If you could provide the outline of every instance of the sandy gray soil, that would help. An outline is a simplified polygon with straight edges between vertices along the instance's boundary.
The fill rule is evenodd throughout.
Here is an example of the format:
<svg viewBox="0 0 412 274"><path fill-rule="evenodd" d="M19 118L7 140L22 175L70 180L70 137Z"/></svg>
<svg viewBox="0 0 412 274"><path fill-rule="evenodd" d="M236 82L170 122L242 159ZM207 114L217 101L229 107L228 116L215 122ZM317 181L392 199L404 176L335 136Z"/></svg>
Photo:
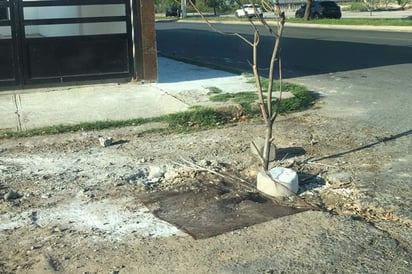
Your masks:
<svg viewBox="0 0 412 274"><path fill-rule="evenodd" d="M379 183L384 176L383 171L397 156L386 153L388 144L401 148L406 142L403 136L390 139L391 134L360 125L350 125L341 120L317 116L314 110L279 118L275 130L278 157L273 164L294 168L299 174L300 191L297 198L274 200L251 195L249 186L254 186L254 176L258 167L249 149L250 141L257 135L262 135L263 126L256 122L242 122L223 128L187 134L148 134L142 132L155 125L91 132L76 133L11 140L2 140L0 147L0 273L410 273L412 267L411 202L409 186L399 185L396 193L383 189ZM284 205L301 208L310 205L313 209L278 218L268 208L272 202L274 208ZM108 147L99 146L99 135L113 137L114 144ZM248 184L239 184L235 177L244 179ZM157 217L175 216L167 222Z"/></svg>

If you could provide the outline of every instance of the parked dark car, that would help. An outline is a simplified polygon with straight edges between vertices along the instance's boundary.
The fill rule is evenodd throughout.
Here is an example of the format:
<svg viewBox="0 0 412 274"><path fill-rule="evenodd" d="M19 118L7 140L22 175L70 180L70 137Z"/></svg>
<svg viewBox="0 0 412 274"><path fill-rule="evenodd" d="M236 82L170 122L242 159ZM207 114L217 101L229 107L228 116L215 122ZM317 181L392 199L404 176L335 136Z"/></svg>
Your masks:
<svg viewBox="0 0 412 274"><path fill-rule="evenodd" d="M180 9L178 7L172 6L173 7L169 7L166 11L166 17L172 16L175 17L180 17Z"/></svg>
<svg viewBox="0 0 412 274"><path fill-rule="evenodd" d="M322 18L327 18L340 19L342 15L341 12L340 6L338 6L335 2L331 1L323 1L321 2L315 1L312 2L311 13L311 18L315 19ZM303 18L305 13L306 8L306 4L304 4L296 11L295 16L297 18Z"/></svg>

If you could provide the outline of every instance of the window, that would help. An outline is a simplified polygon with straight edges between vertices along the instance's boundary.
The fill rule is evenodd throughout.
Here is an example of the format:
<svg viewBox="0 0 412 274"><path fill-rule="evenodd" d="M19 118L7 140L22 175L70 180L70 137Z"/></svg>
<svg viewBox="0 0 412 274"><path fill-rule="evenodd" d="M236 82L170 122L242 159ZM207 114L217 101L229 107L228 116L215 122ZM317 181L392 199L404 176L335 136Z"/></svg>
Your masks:
<svg viewBox="0 0 412 274"><path fill-rule="evenodd" d="M0 20L8 20L8 8L4 7L0 7Z"/></svg>

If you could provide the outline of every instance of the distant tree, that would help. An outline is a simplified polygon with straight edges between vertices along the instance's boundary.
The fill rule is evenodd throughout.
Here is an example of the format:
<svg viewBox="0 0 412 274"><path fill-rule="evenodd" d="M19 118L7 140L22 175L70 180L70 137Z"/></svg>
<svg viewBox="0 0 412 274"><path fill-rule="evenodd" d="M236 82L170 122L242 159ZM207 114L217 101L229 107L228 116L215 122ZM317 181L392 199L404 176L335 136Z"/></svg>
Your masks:
<svg viewBox="0 0 412 274"><path fill-rule="evenodd" d="M229 2L225 0L205 0L205 2L208 7L213 8L214 13L215 17L217 14L217 10L226 10L231 4L229 0ZM195 2L194 4L196 4Z"/></svg>
<svg viewBox="0 0 412 274"><path fill-rule="evenodd" d="M363 0L363 2L365 6L369 12L372 17L372 13L374 9L375 10L377 5L376 2L378 0Z"/></svg>
<svg viewBox="0 0 412 274"><path fill-rule="evenodd" d="M154 0L154 2L155 12L159 13L163 13L167 7L174 6L180 6L180 0L179 1L173 0Z"/></svg>
<svg viewBox="0 0 412 274"><path fill-rule="evenodd" d="M308 21L309 19L310 21L311 15L311 9L313 0L307 0L306 3L306 7L304 16L304 20Z"/></svg>
<svg viewBox="0 0 412 274"><path fill-rule="evenodd" d="M412 1L410 0L396 0L397 3L400 7L401 5L401 8L402 10L406 8L404 7L410 2Z"/></svg>
<svg viewBox="0 0 412 274"><path fill-rule="evenodd" d="M207 6L213 8L214 14L216 17L217 13L217 9L221 4L222 0L207 0L206 2Z"/></svg>

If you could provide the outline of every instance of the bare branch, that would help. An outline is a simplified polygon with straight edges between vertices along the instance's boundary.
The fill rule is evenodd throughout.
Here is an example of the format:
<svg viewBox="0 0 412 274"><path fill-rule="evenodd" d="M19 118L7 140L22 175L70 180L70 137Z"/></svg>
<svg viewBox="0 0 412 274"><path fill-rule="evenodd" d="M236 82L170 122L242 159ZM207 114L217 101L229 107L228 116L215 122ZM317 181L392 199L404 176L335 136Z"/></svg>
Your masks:
<svg viewBox="0 0 412 274"><path fill-rule="evenodd" d="M272 114L271 120L272 124L275 121L280 110L280 105L281 105L283 89L282 86L282 66L281 57L279 60L279 96L276 112Z"/></svg>
<svg viewBox="0 0 412 274"><path fill-rule="evenodd" d="M254 38L255 42L253 46L253 64L252 66L253 72L255 79L259 100L259 106L261 110L262 116L266 124L267 123L268 123L269 116L272 115L267 111L269 110L265 107L264 100L261 83L260 76L257 65L257 49L259 37L259 33L255 31L254 36Z"/></svg>
<svg viewBox="0 0 412 274"><path fill-rule="evenodd" d="M267 30L269 33L277 37L277 35L273 29L267 22L264 18L260 18L260 20L262 24ZM262 6L265 10L267 12L272 11L272 6L264 0L261 1ZM276 9L276 6L273 7L275 15L277 15L276 12L279 9Z"/></svg>
<svg viewBox="0 0 412 274"><path fill-rule="evenodd" d="M180 159L187 164L192 167L190 168L194 168L197 170L206 171L210 173L221 177L225 179L229 179L235 182L240 184L248 189L249 191L256 192L256 190L254 187L250 186L250 182L247 181L239 177L231 175L225 174L203 167L192 162L183 158ZM175 164L182 165L182 164L173 161Z"/></svg>
<svg viewBox="0 0 412 274"><path fill-rule="evenodd" d="M261 152L258 148L255 142L253 141L252 140L252 145L253 145L262 163L262 165L265 161L265 159Z"/></svg>
<svg viewBox="0 0 412 274"><path fill-rule="evenodd" d="M215 27L214 26L203 14L192 1L193 0L189 0L190 5L192 6L201 17L208 25L211 29L220 34L227 36L235 36L239 38L249 45L249 46L253 47L253 43L248 40L243 36L238 33L228 33L220 30Z"/></svg>
<svg viewBox="0 0 412 274"><path fill-rule="evenodd" d="M263 0L261 1L262 7L266 12L272 11L272 5L271 5L265 1Z"/></svg>
<svg viewBox="0 0 412 274"><path fill-rule="evenodd" d="M270 63L269 80L268 91L267 89L268 99L267 106L270 114L268 114L272 116L270 120L273 123L277 115L279 107L278 107L276 112L273 116L272 103L273 81L274 70L274 66L278 56L280 47L280 37L282 37L284 24L285 22L285 17L284 13L280 13L280 20L278 23L278 32L272 54ZM279 74L281 74L281 66L279 66ZM279 7L278 9L275 9L280 11Z"/></svg>

